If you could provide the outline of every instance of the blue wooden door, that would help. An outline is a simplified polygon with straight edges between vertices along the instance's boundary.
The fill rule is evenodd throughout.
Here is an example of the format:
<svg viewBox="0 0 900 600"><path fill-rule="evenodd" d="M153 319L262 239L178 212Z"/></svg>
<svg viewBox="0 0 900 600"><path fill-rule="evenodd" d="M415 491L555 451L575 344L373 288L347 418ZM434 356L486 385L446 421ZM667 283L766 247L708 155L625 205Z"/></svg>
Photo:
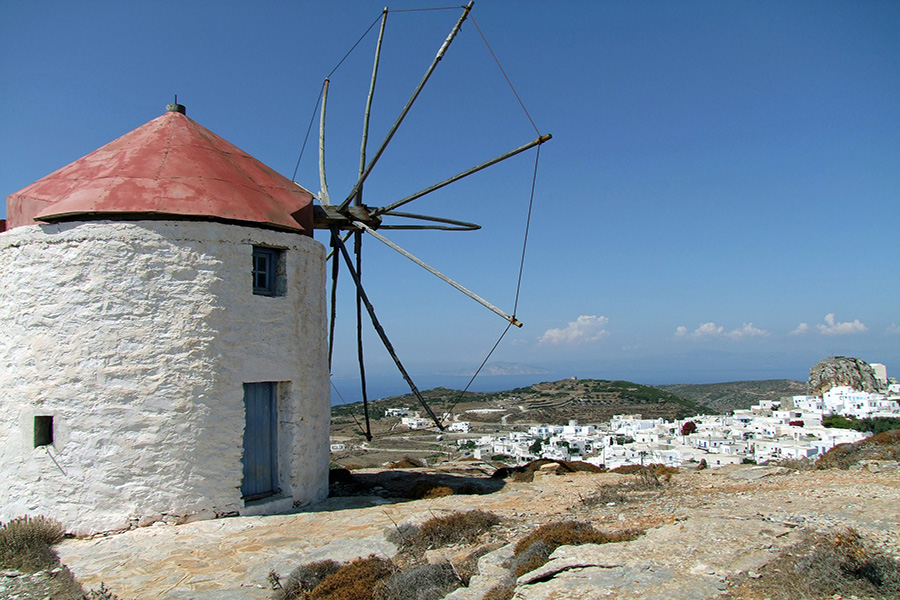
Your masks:
<svg viewBox="0 0 900 600"><path fill-rule="evenodd" d="M278 491L277 478L277 421L276 388L275 382L243 383L246 418L243 445L243 480L241 488L242 495L245 500L253 500L274 494Z"/></svg>

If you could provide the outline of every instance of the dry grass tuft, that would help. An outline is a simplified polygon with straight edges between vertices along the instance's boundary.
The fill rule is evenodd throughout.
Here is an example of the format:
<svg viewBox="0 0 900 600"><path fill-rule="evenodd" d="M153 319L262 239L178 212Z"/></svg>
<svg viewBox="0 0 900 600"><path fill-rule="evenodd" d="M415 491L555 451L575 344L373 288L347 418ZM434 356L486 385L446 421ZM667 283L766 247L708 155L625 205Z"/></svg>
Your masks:
<svg viewBox="0 0 900 600"><path fill-rule="evenodd" d="M534 472L538 470L544 465L554 463L558 465L557 469L557 473L570 473L579 472L602 473L607 471L605 469L589 463L578 461L566 461L546 459L540 459L520 466L512 467L502 467L496 470L492 475L492 479L505 479L512 477L514 481L523 482L528 482L533 481Z"/></svg>
<svg viewBox="0 0 900 600"><path fill-rule="evenodd" d="M500 523L500 518L492 513L480 510L472 510L464 512L456 512L445 516L432 518L418 526L405 525L399 527L389 535L389 540L398 545L403 550L415 553L421 553L427 550L462 543L472 543L483 533Z"/></svg>
<svg viewBox="0 0 900 600"><path fill-rule="evenodd" d="M490 589L483 598L482 600L512 600L515 590L515 586L512 584L500 584Z"/></svg>
<svg viewBox="0 0 900 600"><path fill-rule="evenodd" d="M421 565L397 572L380 581L375 592L375 600L439 600L462 584L452 565L445 563Z"/></svg>
<svg viewBox="0 0 900 600"><path fill-rule="evenodd" d="M760 578L740 582L730 590L728 598L740 598L762 594L774 600L810 600L835 597L862 597L874 599L895 599L900 597L900 561L877 550L853 529L842 529L824 534L810 534L801 542L785 550L765 568Z"/></svg>
<svg viewBox="0 0 900 600"><path fill-rule="evenodd" d="M461 561L454 564L457 574L460 578L464 586L468 586L472 577L478 574L478 562L481 557L500 548L504 542L494 542L496 543L486 545L479 547L470 553Z"/></svg>
<svg viewBox="0 0 900 600"><path fill-rule="evenodd" d="M270 578L277 589L271 598L275 600L291 600L304 598L323 581L326 577L339 571L343 565L331 560L322 560L302 565L294 569L284 580L280 581L275 573L270 573Z"/></svg>
<svg viewBox="0 0 900 600"><path fill-rule="evenodd" d="M555 523L550 523L540 527L520 540L515 546L514 555L519 555L535 542L540 541L555 549L560 546L565 545L597 544L612 543L635 540L642 532L633 530L623 530L609 534L594 529L589 523L573 521L566 521Z"/></svg>
<svg viewBox="0 0 900 600"><path fill-rule="evenodd" d="M665 482L669 481L671 474L664 471L661 478L654 469L645 468L634 472L636 476L626 481L598 486L596 492L581 500L582 504L589 507L611 504L623 504L634 501L639 497L647 497L646 492L658 492L665 486Z"/></svg>
<svg viewBox="0 0 900 600"><path fill-rule="evenodd" d="M454 490L448 486L428 481L420 481L415 483L406 495L409 499L426 499L442 497L454 494Z"/></svg>
<svg viewBox="0 0 900 600"><path fill-rule="evenodd" d="M63 539L65 531L62 525L58 521L41 516L34 517L24 516L12 520L5 524L0 524L0 568L19 570L30 573L59 566L59 559L52 547Z"/></svg>
<svg viewBox="0 0 900 600"><path fill-rule="evenodd" d="M421 468L427 466L422 460L406 456L405 456L398 461L391 463L386 466L390 469L400 469Z"/></svg>
<svg viewBox="0 0 900 600"><path fill-rule="evenodd" d="M543 525L519 541L514 548L514 557L510 565L512 572L516 578L545 564L554 550L561 546L568 545L597 544L614 543L635 540L643 531L630 529L609 533L602 532L595 529L588 523L572 521L565 521Z"/></svg>
<svg viewBox="0 0 900 600"><path fill-rule="evenodd" d="M769 464L786 468L795 471L807 471L815 469L816 464L815 461L808 458L800 458L798 459L786 459L770 463Z"/></svg>
<svg viewBox="0 0 900 600"><path fill-rule="evenodd" d="M671 467L661 464L653 463L645 466L637 465L625 465L608 471L612 473L631 475L648 472L659 477L667 478L674 474L678 474L679 468Z"/></svg>
<svg viewBox="0 0 900 600"><path fill-rule="evenodd" d="M342 567L337 571L326 576L311 592L308 596L309 600L374 600L374 592L377 583L393 574L395 569L393 563L389 560L373 556L366 558L360 558Z"/></svg>

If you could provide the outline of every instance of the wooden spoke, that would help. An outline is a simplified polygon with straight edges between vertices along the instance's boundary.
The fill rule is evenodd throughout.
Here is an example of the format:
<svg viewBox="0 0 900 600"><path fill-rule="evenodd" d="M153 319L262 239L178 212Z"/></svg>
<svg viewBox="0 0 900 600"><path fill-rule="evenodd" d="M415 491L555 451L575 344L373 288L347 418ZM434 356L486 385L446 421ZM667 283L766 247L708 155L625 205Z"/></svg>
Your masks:
<svg viewBox="0 0 900 600"><path fill-rule="evenodd" d="M521 328L524 325L514 317L516 316L509 315L489 302L429 265L389 240L361 222L356 222L356 226L365 231L380 241L414 262L469 297L505 319L514 325Z"/></svg>

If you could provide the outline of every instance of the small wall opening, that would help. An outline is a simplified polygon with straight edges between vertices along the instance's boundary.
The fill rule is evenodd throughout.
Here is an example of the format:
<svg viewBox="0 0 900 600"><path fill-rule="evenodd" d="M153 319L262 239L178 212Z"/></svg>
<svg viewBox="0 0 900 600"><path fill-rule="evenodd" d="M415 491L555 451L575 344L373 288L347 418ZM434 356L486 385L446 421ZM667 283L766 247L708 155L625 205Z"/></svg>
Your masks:
<svg viewBox="0 0 900 600"><path fill-rule="evenodd" d="M252 257L252 272L253 294L268 296L283 296L286 292L286 282L285 249L257 246L253 246Z"/></svg>
<svg viewBox="0 0 900 600"><path fill-rule="evenodd" d="M53 416L34 416L34 447L36 448L53 444Z"/></svg>

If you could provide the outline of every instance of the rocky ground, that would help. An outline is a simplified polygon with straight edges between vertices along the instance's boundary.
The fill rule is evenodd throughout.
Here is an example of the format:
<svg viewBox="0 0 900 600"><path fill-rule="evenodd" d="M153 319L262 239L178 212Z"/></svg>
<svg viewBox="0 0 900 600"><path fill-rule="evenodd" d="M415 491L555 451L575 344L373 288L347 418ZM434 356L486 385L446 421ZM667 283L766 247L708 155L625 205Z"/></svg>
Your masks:
<svg viewBox="0 0 900 600"><path fill-rule="evenodd" d="M801 540L803 532L850 526L882 550L900 557L900 471L895 463L848 470L792 471L779 467L740 466L678 473L660 487L617 495L638 476L606 473L557 473L553 464L537 472L531 482L485 480L477 468L465 475L414 470L382 476L370 471L366 485L369 495L334 497L308 511L288 515L230 518L172 526L154 526L92 539L64 541L57 550L85 589L100 587L101 582L122 599L222 600L270 597L269 572L285 575L300 563L327 558L344 561L372 554L389 557L398 549L386 538L398 525L478 507L505 518L503 525L477 542L497 549L479 560L480 575L448 597L455 600L478 599L509 575L500 565L511 555L511 544L543 523L571 519L588 522L605 532L638 527L647 533L633 541L610 544L560 547L546 565L515 580L516 599L597 598L696 600L719 597L727 587L756 576L785 548ZM440 477L437 483L483 493L407 501L392 498L423 477ZM26 577L7 573L0 582L0 597L44 598L14 585ZM428 553L431 560L460 555L464 549L452 549ZM764 598L748 592L747 598Z"/></svg>

